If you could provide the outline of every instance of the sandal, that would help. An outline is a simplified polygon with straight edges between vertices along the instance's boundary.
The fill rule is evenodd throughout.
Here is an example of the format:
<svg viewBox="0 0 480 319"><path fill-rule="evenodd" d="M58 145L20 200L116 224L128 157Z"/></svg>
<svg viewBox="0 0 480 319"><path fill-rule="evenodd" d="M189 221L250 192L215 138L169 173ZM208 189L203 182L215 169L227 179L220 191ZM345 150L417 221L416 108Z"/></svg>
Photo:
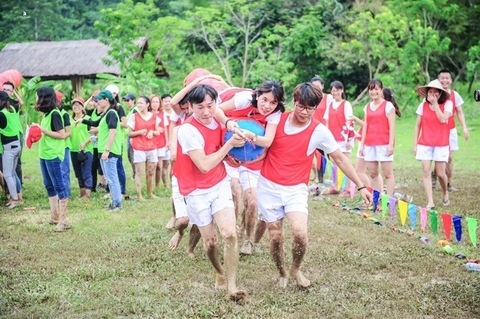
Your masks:
<svg viewBox="0 0 480 319"><path fill-rule="evenodd" d="M425 207L427 211L427 212L434 209L435 207L435 205L431 206L427 206Z"/></svg>
<svg viewBox="0 0 480 319"><path fill-rule="evenodd" d="M450 205L450 202L448 198L445 200L443 200L443 206L445 207Z"/></svg>

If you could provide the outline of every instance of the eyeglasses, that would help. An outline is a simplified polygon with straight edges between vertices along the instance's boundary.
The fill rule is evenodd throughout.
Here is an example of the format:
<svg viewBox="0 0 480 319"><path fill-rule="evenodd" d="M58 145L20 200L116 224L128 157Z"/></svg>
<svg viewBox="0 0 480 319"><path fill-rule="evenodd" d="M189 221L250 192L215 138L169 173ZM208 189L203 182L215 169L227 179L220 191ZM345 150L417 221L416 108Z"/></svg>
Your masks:
<svg viewBox="0 0 480 319"><path fill-rule="evenodd" d="M317 107L318 106L315 106L313 107L300 105L296 103L294 104L297 109L301 111L305 110L309 113L311 113L315 111Z"/></svg>

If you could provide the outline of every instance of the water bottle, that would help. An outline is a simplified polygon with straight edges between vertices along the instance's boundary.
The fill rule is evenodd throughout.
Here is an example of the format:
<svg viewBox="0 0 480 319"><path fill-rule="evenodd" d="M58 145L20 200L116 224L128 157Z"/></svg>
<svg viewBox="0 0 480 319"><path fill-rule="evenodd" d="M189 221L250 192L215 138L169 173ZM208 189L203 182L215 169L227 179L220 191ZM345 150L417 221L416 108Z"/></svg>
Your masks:
<svg viewBox="0 0 480 319"><path fill-rule="evenodd" d="M97 147L97 138L94 134L90 134L90 139L94 147Z"/></svg>
<svg viewBox="0 0 480 319"><path fill-rule="evenodd" d="M471 271L475 271L480 272L480 264L474 263L467 263L462 266L467 270Z"/></svg>

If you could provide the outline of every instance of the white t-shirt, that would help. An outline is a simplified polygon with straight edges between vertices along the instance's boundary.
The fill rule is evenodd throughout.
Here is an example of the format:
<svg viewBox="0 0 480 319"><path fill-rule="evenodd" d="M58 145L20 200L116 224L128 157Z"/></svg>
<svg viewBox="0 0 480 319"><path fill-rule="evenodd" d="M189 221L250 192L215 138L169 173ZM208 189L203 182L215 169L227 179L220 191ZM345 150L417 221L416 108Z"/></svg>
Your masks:
<svg viewBox="0 0 480 319"><path fill-rule="evenodd" d="M464 100L463 99L459 94L458 92L454 91L455 101L455 107L461 106L460 107L464 104ZM450 90L449 92L451 95L452 90Z"/></svg>
<svg viewBox="0 0 480 319"><path fill-rule="evenodd" d="M388 114L391 110L395 108L391 102L387 101L387 102L385 109L385 113L387 117L388 115ZM372 107L373 103L374 102L369 102L364 108L364 112L366 115L367 111L367 106L369 106L371 111L373 111Z"/></svg>
<svg viewBox="0 0 480 319"><path fill-rule="evenodd" d="M338 108L342 102L342 101L336 102L338 101L332 101L332 103L328 103L328 98L327 101L327 107L326 111L324 115L324 119L327 120L328 120L329 116L329 112L330 106L335 110L338 109ZM344 115L346 119L351 116L353 115L353 110L351 105L350 102L346 101L345 100L344 111Z"/></svg>
<svg viewBox="0 0 480 319"><path fill-rule="evenodd" d="M453 104L451 100L448 100L445 104L444 108L444 112L446 111L451 113L449 114L454 114L452 113L453 109ZM420 104L417 109L416 112L416 114L421 115L423 115L423 107L425 100L425 98Z"/></svg>
<svg viewBox="0 0 480 319"><path fill-rule="evenodd" d="M325 153L329 154L340 148L338 145L329 129L324 125L320 123L315 129L310 139L309 144L307 151L307 156L311 155L316 149L321 149L325 151ZM296 127L291 125L289 119L286 120L284 130L285 134L290 135L297 134L305 130L310 125L310 121L305 127ZM292 112L290 116L294 116Z"/></svg>
<svg viewBox="0 0 480 319"><path fill-rule="evenodd" d="M127 121L127 126L133 130L135 130L135 116L130 116ZM153 115L154 117L154 114L150 112L148 112L146 117L145 118L141 117L145 120L146 121L150 120ZM156 117L156 126L159 126L162 120L158 117ZM138 114L141 116L140 113Z"/></svg>
<svg viewBox="0 0 480 319"><path fill-rule="evenodd" d="M252 105L252 92L250 91L243 91L235 94L234 99L235 110L239 110L246 109ZM267 116L266 121L268 123L274 124L278 124L282 113L278 111Z"/></svg>

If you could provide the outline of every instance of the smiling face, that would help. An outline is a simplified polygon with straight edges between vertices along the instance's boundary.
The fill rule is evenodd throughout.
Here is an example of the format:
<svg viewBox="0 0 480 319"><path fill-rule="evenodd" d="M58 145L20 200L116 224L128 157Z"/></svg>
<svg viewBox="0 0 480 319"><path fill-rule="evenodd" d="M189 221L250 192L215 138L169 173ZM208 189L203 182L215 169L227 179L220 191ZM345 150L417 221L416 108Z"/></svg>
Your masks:
<svg viewBox="0 0 480 319"><path fill-rule="evenodd" d="M75 114L82 114L84 108L82 104L78 102L74 102L72 106L72 109Z"/></svg>
<svg viewBox="0 0 480 319"><path fill-rule="evenodd" d="M371 99L375 101L376 100L383 98L383 90L379 85L375 85L375 86L369 89L369 95Z"/></svg>
<svg viewBox="0 0 480 319"><path fill-rule="evenodd" d="M172 106L171 103L171 97L166 97L163 99L162 100L164 108L166 111L170 111Z"/></svg>
<svg viewBox="0 0 480 319"><path fill-rule="evenodd" d="M156 96L154 96L151 100L151 108L153 112L155 112L159 111L161 103L160 102L160 98Z"/></svg>
<svg viewBox="0 0 480 319"><path fill-rule="evenodd" d="M452 78L450 73L446 72L443 72L438 75L438 79L440 82L443 88L447 90L449 89L451 84L452 84Z"/></svg>
<svg viewBox="0 0 480 319"><path fill-rule="evenodd" d="M143 97L139 97L141 98L138 98L137 105L138 110L140 113L144 113L148 112L148 108L149 104Z"/></svg>
<svg viewBox="0 0 480 319"><path fill-rule="evenodd" d="M195 103L192 104L193 113L196 119L200 122L205 125L207 125L211 124L214 118L214 116L216 108L216 102L208 95L207 94L202 102L197 104Z"/></svg>
<svg viewBox="0 0 480 319"><path fill-rule="evenodd" d="M332 87L330 92L332 96L335 100L335 101L339 101L343 99L342 98L343 89L338 88L334 87Z"/></svg>
<svg viewBox="0 0 480 319"><path fill-rule="evenodd" d="M268 92L262 94L256 98L257 100L257 107L260 114L264 116L271 114L274 111L278 104L278 102L272 92Z"/></svg>

